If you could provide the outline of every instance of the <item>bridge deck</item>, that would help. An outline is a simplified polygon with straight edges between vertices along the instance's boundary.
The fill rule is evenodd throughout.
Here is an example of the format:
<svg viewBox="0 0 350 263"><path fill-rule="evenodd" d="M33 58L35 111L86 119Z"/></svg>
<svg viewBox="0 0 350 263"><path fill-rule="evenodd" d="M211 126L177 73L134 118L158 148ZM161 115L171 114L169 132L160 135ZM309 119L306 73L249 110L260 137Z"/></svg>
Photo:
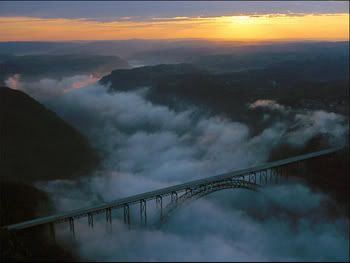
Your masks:
<svg viewBox="0 0 350 263"><path fill-rule="evenodd" d="M239 170L201 179L195 180L185 183L172 186L157 190L147 192L120 199L96 206L88 207L71 211L59 213L54 215L39 218L19 223L6 226L3 228L10 230L18 230L32 227L55 222L63 221L69 218L74 218L86 215L89 213L96 213L111 208L123 207L124 204L130 204L138 202L143 199L146 200L153 199L157 196L164 196L169 195L173 192L185 190L189 188L193 188L202 185L208 184L212 182L233 178L231 177L239 177L251 173L286 165L300 161L318 157L336 152L342 149L342 146L337 148L334 148L311 153L306 154L260 165L253 167Z"/></svg>

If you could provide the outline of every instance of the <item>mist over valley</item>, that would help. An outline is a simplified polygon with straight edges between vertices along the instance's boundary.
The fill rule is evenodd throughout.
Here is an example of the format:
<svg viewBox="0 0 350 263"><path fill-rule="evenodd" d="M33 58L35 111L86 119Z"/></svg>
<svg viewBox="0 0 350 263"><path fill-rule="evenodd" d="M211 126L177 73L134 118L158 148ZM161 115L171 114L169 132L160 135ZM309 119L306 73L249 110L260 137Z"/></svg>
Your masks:
<svg viewBox="0 0 350 263"><path fill-rule="evenodd" d="M41 42L0 42L0 84L1 144L5 154L1 161L1 192L2 226L43 216L106 203L122 198L187 182L321 150L348 145L349 126L349 50L347 41L334 41L243 43L237 41L165 40L133 40L120 41ZM14 249L9 240L16 240L10 232L2 231L2 258L16 260L40 258L97 261L304 261L349 261L349 201L348 152L343 150L330 160L326 168L317 160L306 165L304 172L292 171L287 183L265 186L258 192L241 189L226 189L206 196L177 209L164 224L157 224L158 212L156 205L148 201L148 227L140 226L138 205L131 208L131 230L123 222L122 210L112 210L113 223L106 225L104 214L96 215L93 229L89 228L86 217L75 221L76 240L72 242L67 224L56 224L56 243L52 243L44 230L21 233L21 247ZM38 243L44 248L36 249Z"/></svg>

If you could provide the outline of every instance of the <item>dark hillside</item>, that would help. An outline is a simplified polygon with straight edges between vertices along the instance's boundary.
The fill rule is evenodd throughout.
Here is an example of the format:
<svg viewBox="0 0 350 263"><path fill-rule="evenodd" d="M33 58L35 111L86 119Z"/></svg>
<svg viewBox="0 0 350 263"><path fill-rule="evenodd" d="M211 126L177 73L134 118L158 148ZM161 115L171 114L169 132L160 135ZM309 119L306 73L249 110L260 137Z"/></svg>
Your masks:
<svg viewBox="0 0 350 263"><path fill-rule="evenodd" d="M126 69L114 70L108 75L103 77L99 82L104 85L111 84L111 90L130 90L146 86L151 86L155 84L162 78L168 76L177 76L183 74L195 73L199 71L192 65L190 64L160 64L162 65L139 67L140 68Z"/></svg>
<svg viewBox="0 0 350 263"><path fill-rule="evenodd" d="M129 66L127 62L116 56L83 55L71 54L69 55L37 55L15 56L0 56L0 83L5 81L9 77L15 74L20 74L21 78L28 80L34 80L40 78L48 78L59 79L63 77L72 76L82 74L84 75L89 74L99 75L120 68L128 68Z"/></svg>
<svg viewBox="0 0 350 263"><path fill-rule="evenodd" d="M81 135L55 114L23 92L1 87L0 92L0 147L1 152L0 167L0 199L1 219L0 226L17 223L54 212L54 208L48 195L29 183L40 180L51 180L63 178L67 179L89 170L97 164L98 158ZM6 261L40 260L71 260L75 258L72 254L51 241L47 237L47 229L36 229L19 232L8 231L1 229L0 233L1 247L1 260Z"/></svg>
<svg viewBox="0 0 350 263"><path fill-rule="evenodd" d="M77 258L52 241L47 235L48 231L45 229L33 229L17 232L0 229L1 252L0 257L2 262L13 261L29 261L65 260L71 261ZM32 219L53 212L53 207L47 194L30 185L12 182L0 182L0 201L1 216L0 227L10 224Z"/></svg>
<svg viewBox="0 0 350 263"><path fill-rule="evenodd" d="M84 139L78 132L67 124L55 114L27 95L22 92L2 87L0 90L0 115L1 131L0 135L1 151L1 180L7 180L23 182L29 182L39 180L48 180L62 178L69 178L93 166L96 162L97 158Z"/></svg>

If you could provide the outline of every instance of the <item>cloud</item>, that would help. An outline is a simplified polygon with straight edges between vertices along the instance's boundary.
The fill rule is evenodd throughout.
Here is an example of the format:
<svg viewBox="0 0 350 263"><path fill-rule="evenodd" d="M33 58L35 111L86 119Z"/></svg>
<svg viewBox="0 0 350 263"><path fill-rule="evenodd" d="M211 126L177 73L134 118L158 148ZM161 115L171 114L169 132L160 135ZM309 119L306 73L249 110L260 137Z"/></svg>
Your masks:
<svg viewBox="0 0 350 263"><path fill-rule="evenodd" d="M57 80L48 78L44 78L36 81L22 81L20 74L15 74L5 80L5 85L13 89L18 89L23 91L29 94L36 99L40 101L45 101L51 99L60 95L73 89L78 89L85 86L97 82L98 78L92 75L77 75L69 77L62 78L61 80Z"/></svg>
<svg viewBox="0 0 350 263"><path fill-rule="evenodd" d="M20 74L16 74L12 76L11 76L7 79L5 81L5 85L13 89L17 90L21 88L21 83L19 82L20 78Z"/></svg>
<svg viewBox="0 0 350 263"><path fill-rule="evenodd" d="M272 110L280 111L283 112L287 110L286 107L278 103L274 100L264 99L259 99L261 100L256 100L256 101L250 104L248 104L248 106L250 109L265 108Z"/></svg>
<svg viewBox="0 0 350 263"><path fill-rule="evenodd" d="M329 139L333 145L344 145L346 140L346 135L348 131L348 127L347 121L344 117L340 115L335 113L331 113L323 111L315 111L302 114L295 114L295 126L293 127L293 131L290 132L287 139L290 144L301 146L305 144L309 140L313 137L318 134L325 134Z"/></svg>
<svg viewBox="0 0 350 263"><path fill-rule="evenodd" d="M322 260L341 261L349 258L348 249L349 241L347 235L349 229L346 218L330 219L324 216L322 209L322 202L328 197L321 194L312 192L306 187L298 184L285 186L276 186L264 189L262 193L251 193L244 190L226 190L194 202L173 214L167 224L158 229L146 228L140 228L136 225L139 220L138 205L135 206L131 217L132 225L130 230L119 220L114 215L112 231L101 216L92 230L87 227L86 218L76 222L76 228L78 243L78 250L83 259L107 261L204 261L249 261ZM64 240L64 235L69 236L66 227L60 234L59 238ZM257 210L264 214L264 219L255 215ZM297 219L293 219L289 214L290 210L294 213Z"/></svg>
<svg viewBox="0 0 350 263"><path fill-rule="evenodd" d="M313 111L309 110L305 110L293 109L280 104L273 100L266 99L262 100L256 100L255 102L248 104L248 109L253 110L264 109L263 121L268 121L274 123L278 120L285 123L279 126L283 134L283 139L290 145L296 147L303 147L308 141L317 136L325 136L330 144L334 146L340 146L345 144L348 132L348 122L347 118L339 114L318 110Z"/></svg>
<svg viewBox="0 0 350 263"><path fill-rule="evenodd" d="M33 90L23 83L20 88L34 94L63 118L81 131L104 157L102 165L93 173L74 181L63 181L39 182L37 186L48 192L60 211L79 208L114 200L123 197L262 163L267 161L272 150L283 143L294 145L303 136L302 144L320 133L325 134L330 145L342 140L347 131L343 116L321 111L300 111L289 109L273 101L267 100L256 103L255 107L268 107L282 112L287 110L289 115L286 119L278 119L253 137L247 124L236 122L220 116L209 117L205 115L199 115L195 107L177 112L165 106L153 104L146 99L147 89L130 92L107 93L106 88L95 84L61 93L53 99L46 99L46 90L66 84L71 88L74 77L52 83L52 87L46 87L41 80ZM132 207L132 227L130 231L122 223L121 211L113 211L113 232L107 235L104 214L96 216L94 229L88 229L86 217L76 221L77 249L82 258L88 260L113 261L127 260L131 261L178 260L210 261L257 260L348 260L348 222L344 217L332 218L327 216L327 207L323 204L330 201L326 195L314 192L299 183L269 187L259 193L242 190L225 190L196 201L175 212L167 223L159 228L141 228L137 226L140 217L138 204ZM146 202L150 224L160 215L153 202ZM58 234L60 241L67 246L68 227L61 225Z"/></svg>

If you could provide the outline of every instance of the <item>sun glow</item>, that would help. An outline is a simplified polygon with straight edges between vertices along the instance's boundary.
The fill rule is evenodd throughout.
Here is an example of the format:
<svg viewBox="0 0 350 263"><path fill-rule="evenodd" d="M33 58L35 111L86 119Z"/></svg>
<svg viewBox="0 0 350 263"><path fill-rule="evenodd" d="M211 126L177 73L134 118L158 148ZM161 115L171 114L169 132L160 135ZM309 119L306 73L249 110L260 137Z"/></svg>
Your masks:
<svg viewBox="0 0 350 263"><path fill-rule="evenodd" d="M151 39L194 38L238 40L252 40L256 41L273 40L306 40L349 40L349 14L266 14L264 15L246 15L211 17L186 17L154 18L146 20L133 20L132 18L109 21L103 21L84 19L74 19L52 18L48 19L28 17L0 17L0 41L41 41L90 40L104 40L138 38Z"/></svg>
<svg viewBox="0 0 350 263"><path fill-rule="evenodd" d="M232 17L233 22L232 20L232 22L235 24L249 24L251 19L250 18L249 16L236 16Z"/></svg>

